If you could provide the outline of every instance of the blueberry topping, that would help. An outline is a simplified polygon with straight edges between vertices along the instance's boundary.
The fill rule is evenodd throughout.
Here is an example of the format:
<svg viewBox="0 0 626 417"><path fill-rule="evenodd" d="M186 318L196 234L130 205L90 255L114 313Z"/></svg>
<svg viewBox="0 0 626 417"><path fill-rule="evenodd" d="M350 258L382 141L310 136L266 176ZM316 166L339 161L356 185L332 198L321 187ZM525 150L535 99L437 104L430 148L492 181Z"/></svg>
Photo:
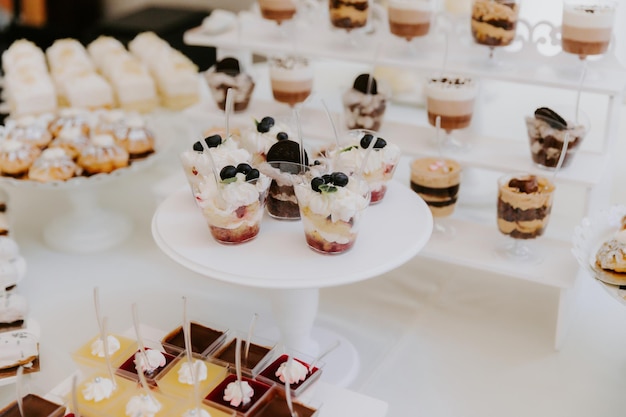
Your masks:
<svg viewBox="0 0 626 417"><path fill-rule="evenodd" d="M379 149L383 148L387 145L386 141L382 138L378 137L380 138L377 138L375 143L374 146L375 149Z"/></svg>
<svg viewBox="0 0 626 417"><path fill-rule="evenodd" d="M370 146L371 142L373 139L373 135L369 134L365 134L361 139L360 142L360 146L365 149L366 149Z"/></svg>
<svg viewBox="0 0 626 417"><path fill-rule="evenodd" d="M313 165L315 166L317 166L321 165L321 161L319 160L314 160Z"/></svg>
<svg viewBox="0 0 626 417"><path fill-rule="evenodd" d="M222 137L218 134L216 134L205 138L205 142L209 149L210 148L214 148L219 146L222 142Z"/></svg>
<svg viewBox="0 0 626 417"><path fill-rule="evenodd" d="M242 174L247 175L252 169L252 168L249 164L245 163L239 163L236 168L237 172L244 173Z"/></svg>
<svg viewBox="0 0 626 417"><path fill-rule="evenodd" d="M237 169L236 167L231 165L226 165L228 166L223 167L220 172L220 176L221 180L227 180L227 179L235 177L237 174Z"/></svg>
<svg viewBox="0 0 626 417"><path fill-rule="evenodd" d="M344 173L342 172L335 172L331 174L332 179L332 183L337 186L343 187L347 185L349 181L349 177Z"/></svg>
<svg viewBox="0 0 626 417"><path fill-rule="evenodd" d="M287 140L288 138L288 134L285 132L280 131L276 136L277 140L281 141L282 140Z"/></svg>
<svg viewBox="0 0 626 417"><path fill-rule="evenodd" d="M259 178L260 174L259 170L255 168L252 168L246 175L245 179L248 181L252 180L257 179Z"/></svg>
<svg viewBox="0 0 626 417"><path fill-rule="evenodd" d="M322 176L324 183L328 184L332 182L332 175L330 174L326 174Z"/></svg>
<svg viewBox="0 0 626 417"><path fill-rule="evenodd" d="M274 125L275 121L272 117L266 116L261 121L257 123L257 131L261 133L265 133L269 131Z"/></svg>
<svg viewBox="0 0 626 417"><path fill-rule="evenodd" d="M319 187L325 183L323 178L319 177L316 177L311 180L311 187L313 191L317 192L321 192L321 191Z"/></svg>
<svg viewBox="0 0 626 417"><path fill-rule="evenodd" d="M199 141L198 141L193 144L193 150L197 152L203 152L204 148L201 142Z"/></svg>

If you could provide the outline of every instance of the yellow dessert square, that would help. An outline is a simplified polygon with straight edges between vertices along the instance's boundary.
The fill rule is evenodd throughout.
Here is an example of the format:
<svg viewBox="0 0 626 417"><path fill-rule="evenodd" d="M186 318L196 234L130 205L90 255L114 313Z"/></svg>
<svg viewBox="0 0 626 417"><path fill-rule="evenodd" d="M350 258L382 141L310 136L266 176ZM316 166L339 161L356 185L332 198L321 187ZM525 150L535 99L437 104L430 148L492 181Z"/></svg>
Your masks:
<svg viewBox="0 0 626 417"><path fill-rule="evenodd" d="M94 337L74 352L73 357L76 362L82 366L101 366L106 367L106 362L101 349L98 349L98 345L103 346L99 335ZM112 367L116 368L124 362L137 348L137 342L130 338L115 334L109 334L108 338L110 347L109 352Z"/></svg>
<svg viewBox="0 0 626 417"><path fill-rule="evenodd" d="M163 376L158 379L157 384L160 390L163 394L186 398L192 398L194 392L194 388L191 382L189 374L186 372L189 368L188 362L186 356L181 356L172 363L168 369L163 372ZM199 382L199 394L203 397L207 395L227 374L227 369L225 364L220 364L198 358L194 358L194 364L199 361L200 365L203 369L200 371L201 379Z"/></svg>
<svg viewBox="0 0 626 417"><path fill-rule="evenodd" d="M77 385L76 395L78 410L80 415L92 417L113 415L110 413L122 399L127 398L128 392L134 392L137 388L137 384L132 381L115 376L112 380L107 372L96 372L81 382ZM111 392L109 386L115 382L115 387Z"/></svg>

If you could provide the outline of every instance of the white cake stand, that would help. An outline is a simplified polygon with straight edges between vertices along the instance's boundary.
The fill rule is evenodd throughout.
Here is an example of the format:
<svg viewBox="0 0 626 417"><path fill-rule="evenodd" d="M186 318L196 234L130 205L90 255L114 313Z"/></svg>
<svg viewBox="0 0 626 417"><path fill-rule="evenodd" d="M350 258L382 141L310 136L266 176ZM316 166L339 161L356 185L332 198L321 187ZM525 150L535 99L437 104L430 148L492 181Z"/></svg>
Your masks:
<svg viewBox="0 0 626 417"><path fill-rule="evenodd" d="M233 246L222 245L213 240L202 216L194 201L188 188L181 189L162 202L153 217L152 226L153 237L161 250L175 261L193 271L211 278L251 287L270 289L274 316L282 342L291 349L315 356L320 349L330 345L338 339L343 343L325 359L324 379L336 385L347 386L356 377L359 367L359 357L355 348L347 339L329 330L313 326L317 314L320 288L349 284L380 275L399 266L416 255L427 242L432 232L433 220L427 205L411 189L395 181L391 181L384 201L367 209L357 241L350 251L340 255L328 256L315 253L306 244L301 223L297 221L279 221L266 216L263 221L259 235L253 241Z"/></svg>

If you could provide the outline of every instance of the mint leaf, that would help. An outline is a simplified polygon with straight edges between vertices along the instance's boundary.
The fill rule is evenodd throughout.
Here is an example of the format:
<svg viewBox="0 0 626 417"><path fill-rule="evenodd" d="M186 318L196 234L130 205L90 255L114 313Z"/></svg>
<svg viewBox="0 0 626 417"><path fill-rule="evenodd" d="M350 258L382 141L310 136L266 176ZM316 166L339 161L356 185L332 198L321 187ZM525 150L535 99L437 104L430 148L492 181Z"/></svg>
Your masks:
<svg viewBox="0 0 626 417"><path fill-rule="evenodd" d="M340 149L340 153L342 152L346 152L351 150L355 148L357 148L357 146L353 145L351 146L350 146L341 150Z"/></svg>
<svg viewBox="0 0 626 417"><path fill-rule="evenodd" d="M323 193L333 193L337 191L337 187L333 185L329 184L323 184L319 186L319 190Z"/></svg>

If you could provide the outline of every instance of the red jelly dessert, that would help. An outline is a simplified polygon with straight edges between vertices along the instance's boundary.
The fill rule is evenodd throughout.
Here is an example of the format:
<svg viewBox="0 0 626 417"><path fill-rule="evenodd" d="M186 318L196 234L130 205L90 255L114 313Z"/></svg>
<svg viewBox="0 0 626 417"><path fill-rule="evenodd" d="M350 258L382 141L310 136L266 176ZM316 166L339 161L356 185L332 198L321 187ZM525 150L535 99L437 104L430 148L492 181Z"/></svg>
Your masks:
<svg viewBox="0 0 626 417"><path fill-rule="evenodd" d="M235 410L239 413L245 413L250 410L263 398L266 393L270 390L271 386L265 383L246 377L242 377L242 385L247 384L245 388L248 388L249 395L247 397L245 401L237 401L241 398L225 399L226 398L230 398L226 393L227 389L229 389L229 384L237 384L237 378L235 374L230 374L212 391L204 398L207 400L227 408Z"/></svg>
<svg viewBox="0 0 626 417"><path fill-rule="evenodd" d="M155 379L159 373L169 365L176 357L166 352L160 352L155 349L145 348L148 365L144 367L144 373L147 382L152 388L157 386ZM141 351L139 350L126 360L118 369L118 374L124 378L139 380L137 372L135 360L142 356ZM141 363L145 363L144 359Z"/></svg>
<svg viewBox="0 0 626 417"><path fill-rule="evenodd" d="M291 364L297 366L301 369L303 368L301 375L295 376L296 372L291 371L292 379L299 379L296 381L290 381L290 387L295 396L298 394L301 387L306 388L310 383L318 378L321 374L319 368L315 366L309 370L309 364L297 358L293 358L292 361L301 364L302 366L295 364ZM285 385L284 378L280 372L277 372L281 366L285 367L289 357L288 355L284 354L274 361L260 373L260 375L280 385Z"/></svg>

